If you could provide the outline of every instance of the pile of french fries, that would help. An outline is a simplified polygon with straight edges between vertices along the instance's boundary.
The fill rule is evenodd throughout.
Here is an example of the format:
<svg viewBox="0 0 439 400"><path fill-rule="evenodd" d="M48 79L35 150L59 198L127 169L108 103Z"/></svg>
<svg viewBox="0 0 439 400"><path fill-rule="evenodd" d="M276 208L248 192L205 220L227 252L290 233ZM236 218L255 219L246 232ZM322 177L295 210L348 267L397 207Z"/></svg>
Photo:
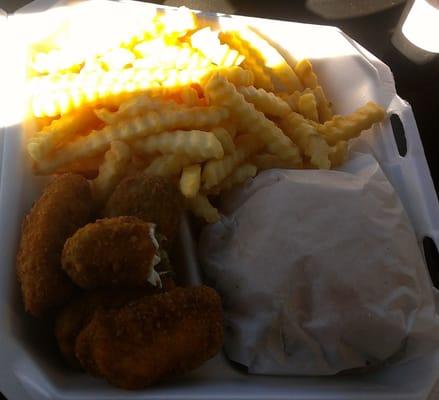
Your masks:
<svg viewBox="0 0 439 400"><path fill-rule="evenodd" d="M45 175L71 171L90 176L96 203L103 204L121 179L128 174L141 171L147 174L165 176L175 180L193 213L211 224L219 220L219 212L211 204L209 198L244 182L261 171L273 168L313 168L328 169L341 165L347 157L348 141L384 118L385 111L373 102L369 102L351 114L344 116L334 115L310 61L306 59L289 64L275 47L248 27L225 31L215 31L185 7L176 10L171 24L167 14L157 14L153 24L149 24L141 34L122 40L118 46L87 58L64 57L60 49L35 54L31 63L31 111L38 129L28 138L27 149L33 160L35 173Z"/></svg>

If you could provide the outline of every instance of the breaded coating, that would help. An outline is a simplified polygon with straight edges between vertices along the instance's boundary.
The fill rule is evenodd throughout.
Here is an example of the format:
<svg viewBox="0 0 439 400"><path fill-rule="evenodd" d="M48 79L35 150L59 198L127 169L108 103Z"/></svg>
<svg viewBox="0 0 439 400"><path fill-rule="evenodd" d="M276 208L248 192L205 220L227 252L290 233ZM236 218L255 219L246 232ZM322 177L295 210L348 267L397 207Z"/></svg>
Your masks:
<svg viewBox="0 0 439 400"><path fill-rule="evenodd" d="M220 298L214 290L205 286L189 288L177 288L165 293L144 297L116 310L98 310L89 323L82 331L76 340L76 355L86 370L106 378L110 383L125 389L140 389L172 376L186 372L198 367L217 353L221 349L223 338L223 316Z"/></svg>
<svg viewBox="0 0 439 400"><path fill-rule="evenodd" d="M157 289L149 288L132 288L128 289L101 289L82 293L78 295L72 300L66 306L57 317L55 325L55 333L60 351L63 356L70 365L80 369L80 364L75 355L75 345L76 339L82 329L89 321L97 309L110 309L120 307L134 300L153 293L157 293Z"/></svg>
<svg viewBox="0 0 439 400"><path fill-rule="evenodd" d="M62 267L76 285L86 289L113 286L141 286L147 284L148 279L154 286L159 283L159 278L153 267L160 261L158 253L158 243L155 238L155 226L138 218L129 216L102 219L87 225L80 229L66 241L62 254Z"/></svg>
<svg viewBox="0 0 439 400"><path fill-rule="evenodd" d="M128 215L135 216L142 219L147 222L154 222L157 226L157 231L166 237L171 244L177 233L184 206L184 200L179 190L169 179L158 176L148 176L144 174L138 174L126 178L120 182L110 197L104 210L103 217L110 217Z"/></svg>
<svg viewBox="0 0 439 400"><path fill-rule="evenodd" d="M69 237L80 227L90 221L92 210L92 201L90 188L86 179L79 175L71 174L65 174L57 177L50 183L24 219L17 257L17 275L20 283L25 309L34 316L42 316L64 305L72 295L74 291L74 286L61 268L61 254L65 240Z"/></svg>

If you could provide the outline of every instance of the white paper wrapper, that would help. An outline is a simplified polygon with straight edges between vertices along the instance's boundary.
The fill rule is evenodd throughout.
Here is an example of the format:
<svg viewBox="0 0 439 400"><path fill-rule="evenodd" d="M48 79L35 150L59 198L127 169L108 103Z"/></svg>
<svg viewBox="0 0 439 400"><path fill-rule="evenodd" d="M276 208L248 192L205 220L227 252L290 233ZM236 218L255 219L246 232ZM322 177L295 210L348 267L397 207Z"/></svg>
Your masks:
<svg viewBox="0 0 439 400"><path fill-rule="evenodd" d="M204 275L221 294L224 302L226 327L225 350L229 358L246 366L251 373L293 375L327 375L350 369L378 364L397 353L400 361L418 355L433 345L439 332L431 286L415 236L400 200L373 157L358 154L339 171L272 170L263 172L242 189L236 190L224 197L222 207L224 214L220 222L206 227L201 234L199 252Z"/></svg>

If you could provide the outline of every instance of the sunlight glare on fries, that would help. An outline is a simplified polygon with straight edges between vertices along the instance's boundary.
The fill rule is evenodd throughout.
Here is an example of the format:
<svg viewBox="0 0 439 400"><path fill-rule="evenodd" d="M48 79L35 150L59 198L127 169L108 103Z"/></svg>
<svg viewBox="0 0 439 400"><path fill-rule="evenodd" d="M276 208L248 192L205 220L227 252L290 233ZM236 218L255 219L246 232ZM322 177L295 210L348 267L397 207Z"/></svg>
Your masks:
<svg viewBox="0 0 439 400"><path fill-rule="evenodd" d="M374 103L368 103L349 116L333 116L331 107L308 55L294 54L301 62L297 63L291 54L286 55L276 44L276 36L282 37L281 24L251 27L242 22L235 26L234 18L221 19L219 27L215 22L203 19L187 8L156 9L154 5L125 2L116 3L100 0L91 1L10 20L17 21L17 40L21 39L20 51L10 51L15 57L13 64L6 60L0 67L12 69L15 64L27 66L30 120L26 145L36 175L47 175L68 172L79 173L91 180L96 202L102 204L123 177L133 173L169 177L186 199L187 208L210 224L219 220L220 213L210 202L210 198L243 183L261 171L274 168L325 168L341 165L348 156L348 141L384 117L384 111ZM8 98L1 93L2 110L20 120L21 116L10 112L12 106L26 104L19 95L20 82L6 82ZM295 42L307 49L313 45L311 34ZM21 74L7 74L26 82L26 70L24 66ZM31 41L26 27L38 31Z"/></svg>

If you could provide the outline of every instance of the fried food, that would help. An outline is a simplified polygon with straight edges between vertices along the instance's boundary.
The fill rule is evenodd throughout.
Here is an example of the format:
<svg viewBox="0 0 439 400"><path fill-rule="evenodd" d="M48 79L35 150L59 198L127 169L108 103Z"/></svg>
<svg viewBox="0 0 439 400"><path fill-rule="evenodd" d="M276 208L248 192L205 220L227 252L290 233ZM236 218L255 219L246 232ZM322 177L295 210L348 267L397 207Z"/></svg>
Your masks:
<svg viewBox="0 0 439 400"><path fill-rule="evenodd" d="M61 268L61 254L65 240L69 237L80 227L86 224L90 220L92 209L92 201L90 188L86 179L78 175L70 174L65 174L54 179L47 187L43 194L24 218L16 265L18 279L20 283L25 309L34 316L43 316L65 304L74 292L74 287Z"/></svg>
<svg viewBox="0 0 439 400"><path fill-rule="evenodd" d="M76 339L82 329L89 321L96 310L101 308L106 309L110 309L120 307L131 301L152 293L158 289L148 288L131 288L129 289L102 289L81 294L70 301L57 317L55 325L55 333L60 351L63 356L70 365L74 367L80 368L80 364L75 355L75 345Z"/></svg>
<svg viewBox="0 0 439 400"><path fill-rule="evenodd" d="M160 261L159 250L159 244L155 236L155 225L131 216L123 216L103 219L87 225L80 229L66 241L62 254L62 267L75 284L85 289L101 287L134 286L143 286L148 282L155 286L160 283L160 278L154 268Z"/></svg>
<svg viewBox="0 0 439 400"><path fill-rule="evenodd" d="M213 289L202 286L193 288L177 288L168 292L142 298L116 310L98 310L89 323L79 335L76 341L76 355L84 368L88 371L106 378L110 383L125 389L140 389L167 378L196 368L220 351L223 339L223 319L220 298Z"/></svg>
<svg viewBox="0 0 439 400"><path fill-rule="evenodd" d="M103 215L107 217L123 216L124 215L135 216L147 222L151 222L157 224L157 232L165 236L171 244L175 238L183 211L184 203L183 197L176 186L169 180L165 178L157 176L148 176L144 174L137 174L139 175L130 176L121 181L110 197L107 203Z"/></svg>

